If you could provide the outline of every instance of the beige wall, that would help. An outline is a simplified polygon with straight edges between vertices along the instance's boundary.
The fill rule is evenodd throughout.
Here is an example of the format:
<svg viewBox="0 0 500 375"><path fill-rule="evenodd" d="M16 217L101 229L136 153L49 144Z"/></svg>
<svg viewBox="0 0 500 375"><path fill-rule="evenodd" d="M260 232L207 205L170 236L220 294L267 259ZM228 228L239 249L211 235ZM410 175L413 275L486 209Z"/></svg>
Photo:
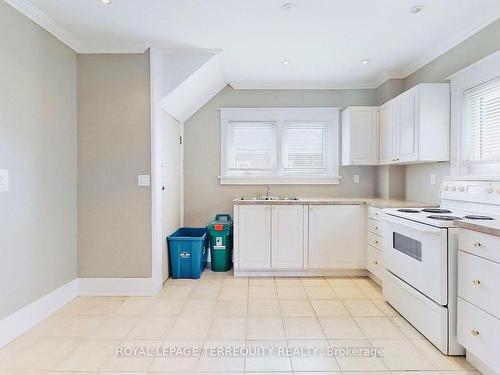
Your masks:
<svg viewBox="0 0 500 375"><path fill-rule="evenodd" d="M218 212L232 212L232 199L237 196L265 194L266 187L261 186L220 186L218 178L220 171L220 114L218 108L223 107L302 107L364 105L375 105L375 90L235 90L228 86L216 96L185 123L185 159L184 164L185 172L185 225L203 226ZM271 190L273 194L305 196L374 196L376 192L376 167L342 167L341 171L342 179L339 185L273 186ZM360 174L360 184L352 183L354 174Z"/></svg>
<svg viewBox="0 0 500 375"><path fill-rule="evenodd" d="M2 43L0 54L0 169L8 169L10 173L10 191L0 193L0 319L76 278L76 54L53 37L4 2L0 0L0 32Z"/></svg>
<svg viewBox="0 0 500 375"><path fill-rule="evenodd" d="M150 174L150 108L149 75L149 53L141 54L78 55L78 276L83 277L151 277L151 230L150 187L137 187L137 174Z"/></svg>

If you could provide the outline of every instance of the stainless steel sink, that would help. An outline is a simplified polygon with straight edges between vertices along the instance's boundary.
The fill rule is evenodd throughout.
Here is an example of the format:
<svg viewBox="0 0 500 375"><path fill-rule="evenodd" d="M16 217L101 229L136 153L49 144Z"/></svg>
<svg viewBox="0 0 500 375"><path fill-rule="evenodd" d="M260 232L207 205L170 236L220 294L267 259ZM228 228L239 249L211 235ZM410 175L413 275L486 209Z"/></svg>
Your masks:
<svg viewBox="0 0 500 375"><path fill-rule="evenodd" d="M299 199L296 197L291 197L285 196L287 197L273 196L260 196L256 197L240 197L239 200L246 201L295 201Z"/></svg>

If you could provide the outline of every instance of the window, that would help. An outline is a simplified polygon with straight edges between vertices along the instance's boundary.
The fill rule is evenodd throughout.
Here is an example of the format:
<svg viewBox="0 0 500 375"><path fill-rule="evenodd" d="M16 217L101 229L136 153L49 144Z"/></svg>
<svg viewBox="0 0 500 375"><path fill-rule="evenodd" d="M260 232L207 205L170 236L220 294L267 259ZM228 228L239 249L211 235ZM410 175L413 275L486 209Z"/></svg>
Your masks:
<svg viewBox="0 0 500 375"><path fill-rule="evenodd" d="M500 79L493 80L467 90L464 93L464 109L463 144L463 160L464 164L495 164L500 163Z"/></svg>
<svg viewBox="0 0 500 375"><path fill-rule="evenodd" d="M247 108L222 108L221 113L221 173L220 180L222 184L337 184L339 179L338 150L338 108Z"/></svg>

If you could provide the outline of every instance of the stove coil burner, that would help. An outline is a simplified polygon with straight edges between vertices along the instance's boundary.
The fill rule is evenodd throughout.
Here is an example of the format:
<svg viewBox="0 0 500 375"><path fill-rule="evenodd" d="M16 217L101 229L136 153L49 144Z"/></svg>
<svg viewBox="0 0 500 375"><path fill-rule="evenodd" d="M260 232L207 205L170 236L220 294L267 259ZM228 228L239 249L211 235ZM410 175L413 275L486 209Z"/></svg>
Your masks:
<svg viewBox="0 0 500 375"><path fill-rule="evenodd" d="M410 213L419 213L419 211L415 209L398 209L399 212Z"/></svg>
<svg viewBox="0 0 500 375"><path fill-rule="evenodd" d="M467 215L463 218L474 220L494 220L493 218L489 216L475 215Z"/></svg>
<svg viewBox="0 0 500 375"><path fill-rule="evenodd" d="M423 212L432 213L452 213L452 211L447 209L435 208L426 208L428 209L424 209L420 210Z"/></svg>
<svg viewBox="0 0 500 375"><path fill-rule="evenodd" d="M462 218L460 217L455 216L439 215L429 215L431 216L427 216L427 218L438 220L447 221L462 220Z"/></svg>

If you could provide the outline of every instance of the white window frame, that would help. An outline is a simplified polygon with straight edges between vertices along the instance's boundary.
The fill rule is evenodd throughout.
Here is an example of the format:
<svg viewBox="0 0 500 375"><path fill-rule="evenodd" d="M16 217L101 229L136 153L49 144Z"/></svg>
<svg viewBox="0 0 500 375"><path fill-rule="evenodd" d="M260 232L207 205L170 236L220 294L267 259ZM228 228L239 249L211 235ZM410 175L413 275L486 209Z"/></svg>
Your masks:
<svg viewBox="0 0 500 375"><path fill-rule="evenodd" d="M340 107L323 107L319 108L219 108L221 115L221 125L220 129L221 135L220 172L219 180L221 185L269 185L298 184L302 185L325 184L339 184L340 177L339 154L339 115ZM279 163L283 156L281 148L280 135L287 122L311 122L328 123L330 140L329 165L329 173L325 176L297 176L289 175L253 176L249 175L241 176L232 176L228 174L228 142L230 122L270 122L276 124L276 138L277 136L275 162ZM275 171L280 169L282 165L275 165Z"/></svg>
<svg viewBox="0 0 500 375"><path fill-rule="evenodd" d="M450 81L451 95L451 142L452 140L450 172L452 176L483 177L495 177L500 176L500 163L469 163L463 154L464 144L463 138L465 123L464 115L465 111L464 105L465 99L464 93L468 90L472 88L500 77L500 51L492 54L456 73L449 77Z"/></svg>

